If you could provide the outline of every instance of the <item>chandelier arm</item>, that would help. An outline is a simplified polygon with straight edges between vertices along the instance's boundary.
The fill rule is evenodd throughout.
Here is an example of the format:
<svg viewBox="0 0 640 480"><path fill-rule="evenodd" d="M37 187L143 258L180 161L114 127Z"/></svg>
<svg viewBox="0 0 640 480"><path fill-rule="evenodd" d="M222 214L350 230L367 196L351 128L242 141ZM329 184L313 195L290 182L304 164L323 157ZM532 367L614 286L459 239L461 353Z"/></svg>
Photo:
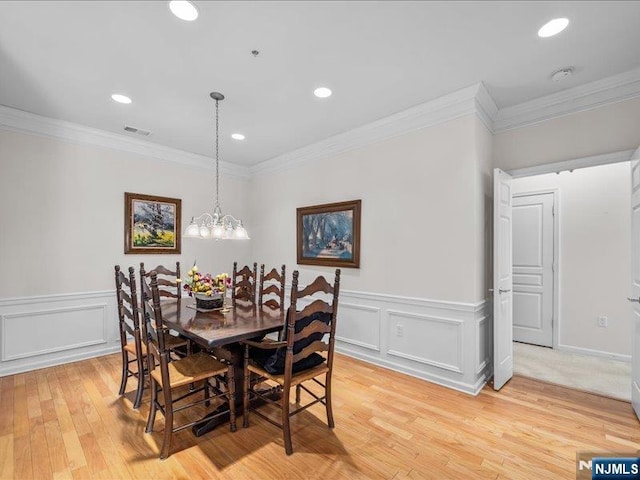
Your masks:
<svg viewBox="0 0 640 480"><path fill-rule="evenodd" d="M194 222L199 223L202 219L202 221L206 221L205 225L209 226L213 224L215 220L215 216L207 212L204 213L196 217L192 217L192 222Z"/></svg>

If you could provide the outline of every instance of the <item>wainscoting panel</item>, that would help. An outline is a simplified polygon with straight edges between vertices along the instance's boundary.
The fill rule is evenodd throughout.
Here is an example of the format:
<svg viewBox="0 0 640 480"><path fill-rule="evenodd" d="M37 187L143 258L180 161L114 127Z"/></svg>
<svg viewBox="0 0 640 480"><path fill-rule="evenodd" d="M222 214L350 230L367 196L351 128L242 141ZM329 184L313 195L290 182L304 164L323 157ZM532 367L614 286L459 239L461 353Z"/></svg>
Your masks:
<svg viewBox="0 0 640 480"><path fill-rule="evenodd" d="M444 302L399 296L342 290L340 294L336 341L337 352L471 394L477 394L491 375L491 319L486 301L475 304L452 302ZM0 376L12 374L109 354L119 351L119 342L115 291L104 291L6 299L0 300Z"/></svg>
<svg viewBox="0 0 640 480"><path fill-rule="evenodd" d="M389 331L387 335L389 339L387 353L389 355L406 359L458 373L462 373L463 363L463 334L462 330L463 321L392 310L387 310ZM424 331L429 331L429 335L425 336Z"/></svg>
<svg viewBox="0 0 640 480"><path fill-rule="evenodd" d="M338 322L336 329L336 340L345 343L354 345L375 351L380 351L380 344L381 312L380 308L357 304L339 302L339 315L345 315L349 317L350 322Z"/></svg>
<svg viewBox="0 0 640 480"><path fill-rule="evenodd" d="M474 395L480 391L490 376L491 334L491 323L484 300L476 304L438 301L371 293L341 290L336 339L336 348L338 352Z"/></svg>
<svg viewBox="0 0 640 480"><path fill-rule="evenodd" d="M111 353L119 350L119 342L115 295L114 291L16 298L0 300L0 376L22 372Z"/></svg>

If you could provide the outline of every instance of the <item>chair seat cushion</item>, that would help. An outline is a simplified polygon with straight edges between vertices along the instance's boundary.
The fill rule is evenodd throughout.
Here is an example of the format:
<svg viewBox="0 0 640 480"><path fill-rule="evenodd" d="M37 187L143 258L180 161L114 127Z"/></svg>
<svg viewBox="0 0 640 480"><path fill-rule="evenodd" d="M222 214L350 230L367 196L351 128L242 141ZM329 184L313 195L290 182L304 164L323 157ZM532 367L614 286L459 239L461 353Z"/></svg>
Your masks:
<svg viewBox="0 0 640 480"><path fill-rule="evenodd" d="M253 361L269 373L276 375L284 373L286 352L286 348L283 347L276 350L268 350L257 348L250 348L250 356ZM308 356L294 363L292 369L293 374L316 367L322 364L326 360L323 356L314 352ZM320 321L327 324L331 321L331 315L324 312L318 312L300 319L295 323L294 332L298 333L308 326L314 321ZM314 341L322 339L323 333L314 333L295 342L293 346L293 353L294 355L300 352ZM285 330L283 336L285 340L288 335L288 332Z"/></svg>
<svg viewBox="0 0 640 480"><path fill-rule="evenodd" d="M269 373L276 375L284 373L286 350L285 348L280 348L275 351L271 350L265 350L257 348L250 348L250 356L253 361ZM326 359L321 355L315 352L293 364L292 371L294 374L317 366L323 363Z"/></svg>

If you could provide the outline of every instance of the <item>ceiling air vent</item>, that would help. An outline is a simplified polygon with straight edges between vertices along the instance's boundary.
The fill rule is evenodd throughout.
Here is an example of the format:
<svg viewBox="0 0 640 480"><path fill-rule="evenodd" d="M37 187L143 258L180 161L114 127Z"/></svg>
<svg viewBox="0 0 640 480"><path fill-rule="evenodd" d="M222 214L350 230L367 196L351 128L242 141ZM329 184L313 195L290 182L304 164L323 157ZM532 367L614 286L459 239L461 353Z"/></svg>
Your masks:
<svg viewBox="0 0 640 480"><path fill-rule="evenodd" d="M152 133L151 132L134 127L126 125L125 124L124 130L131 133L135 133L142 136L148 136Z"/></svg>

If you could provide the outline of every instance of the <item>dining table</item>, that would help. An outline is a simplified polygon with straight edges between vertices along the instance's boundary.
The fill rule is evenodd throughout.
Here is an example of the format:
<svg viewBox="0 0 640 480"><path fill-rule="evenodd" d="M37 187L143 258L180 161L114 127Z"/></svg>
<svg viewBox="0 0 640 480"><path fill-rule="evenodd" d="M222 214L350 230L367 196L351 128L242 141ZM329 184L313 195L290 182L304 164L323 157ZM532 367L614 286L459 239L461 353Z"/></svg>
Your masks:
<svg viewBox="0 0 640 480"><path fill-rule="evenodd" d="M167 327L179 333L216 357L232 364L235 368L236 411L242 411L242 404L244 355L240 341L264 336L266 334L282 330L285 323L286 314L284 310L248 302L239 302L222 309L204 310L196 307L195 299L188 297L161 301L162 318ZM193 431L196 436L203 435L228 419L228 415L223 415L208 422L194 426ZM228 409L228 405L218 407Z"/></svg>

